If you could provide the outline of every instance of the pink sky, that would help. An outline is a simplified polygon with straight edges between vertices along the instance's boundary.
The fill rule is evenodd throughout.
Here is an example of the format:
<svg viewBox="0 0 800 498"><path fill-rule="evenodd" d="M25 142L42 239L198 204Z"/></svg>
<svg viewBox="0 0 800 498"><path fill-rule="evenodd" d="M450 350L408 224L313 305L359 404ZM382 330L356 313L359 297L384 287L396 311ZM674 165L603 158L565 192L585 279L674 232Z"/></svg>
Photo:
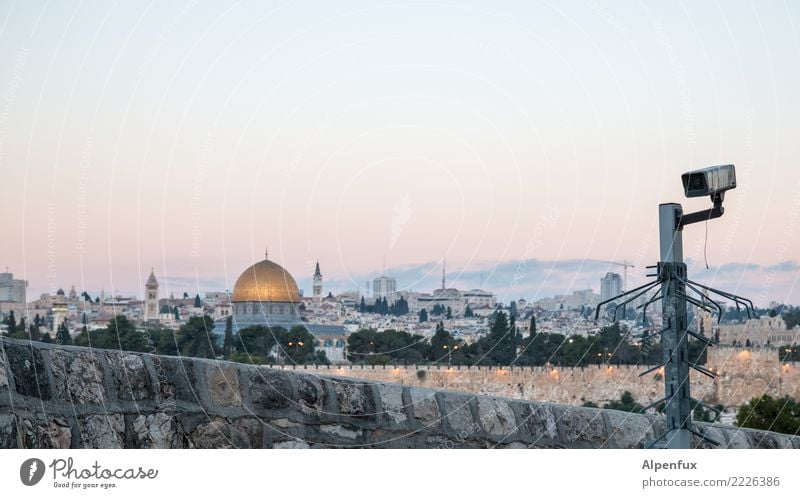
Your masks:
<svg viewBox="0 0 800 498"><path fill-rule="evenodd" d="M0 13L0 127L0 208L4 214L1 265L29 281L33 295L63 287L138 292L151 269L183 280L232 280L269 247L271 256L301 278L319 258L328 278L355 282L380 268L383 256L391 267L437 262L445 252L452 268L468 269L517 260L657 260L656 217L658 202L681 201L687 210L707 208L707 199L684 200L679 177L686 169L735 162L740 188L727 194L725 216L708 224L709 264L752 263L764 267L798 259L800 240L799 114L800 44L790 20L798 18L798 6L692 7L680 15L654 5L592 10L526 6L466 8L438 4L371 8L355 2L335 9L323 3L311 11L219 9L213 6L101 7L79 11L72 6L3 5ZM686 229L686 257L703 260L704 226ZM771 297L799 299L793 284L798 270L788 269Z"/></svg>

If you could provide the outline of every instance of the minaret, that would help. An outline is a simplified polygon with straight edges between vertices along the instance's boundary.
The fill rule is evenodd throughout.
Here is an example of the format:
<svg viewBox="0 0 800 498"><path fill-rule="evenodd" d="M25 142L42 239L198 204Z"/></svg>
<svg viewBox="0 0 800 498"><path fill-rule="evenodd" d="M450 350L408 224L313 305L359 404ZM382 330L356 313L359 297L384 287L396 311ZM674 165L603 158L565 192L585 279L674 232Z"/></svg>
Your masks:
<svg viewBox="0 0 800 498"><path fill-rule="evenodd" d="M323 278L320 269L318 260L313 277L313 299L315 303L319 303L322 298Z"/></svg>
<svg viewBox="0 0 800 498"><path fill-rule="evenodd" d="M151 273L146 283L145 304L144 321L158 321L159 308L158 305L158 283L151 267Z"/></svg>

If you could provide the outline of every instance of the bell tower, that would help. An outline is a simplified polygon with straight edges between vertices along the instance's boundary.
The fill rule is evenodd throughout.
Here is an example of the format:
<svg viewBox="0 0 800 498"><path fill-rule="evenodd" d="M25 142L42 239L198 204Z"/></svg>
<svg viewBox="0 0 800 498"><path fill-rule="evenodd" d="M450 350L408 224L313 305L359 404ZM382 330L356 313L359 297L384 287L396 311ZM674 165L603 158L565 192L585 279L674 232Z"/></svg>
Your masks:
<svg viewBox="0 0 800 498"><path fill-rule="evenodd" d="M158 305L158 283L151 267L151 273L146 283L144 319L146 321L158 321L159 308Z"/></svg>
<svg viewBox="0 0 800 498"><path fill-rule="evenodd" d="M323 279L318 261L317 260L315 271L313 277L313 297L314 303L320 303L322 298Z"/></svg>

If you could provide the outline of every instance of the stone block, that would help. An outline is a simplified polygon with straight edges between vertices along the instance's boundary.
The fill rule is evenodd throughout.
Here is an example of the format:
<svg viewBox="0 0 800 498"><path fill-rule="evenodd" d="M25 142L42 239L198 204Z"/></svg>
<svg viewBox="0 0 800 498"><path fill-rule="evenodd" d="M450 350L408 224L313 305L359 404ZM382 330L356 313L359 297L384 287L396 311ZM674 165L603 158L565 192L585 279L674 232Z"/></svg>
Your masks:
<svg viewBox="0 0 800 498"><path fill-rule="evenodd" d="M28 448L61 449L67 449L71 447L72 443L72 431L68 422L64 418L58 417L48 417L40 415L30 417L24 416L19 417L20 421L19 428L22 437L23 447Z"/></svg>
<svg viewBox="0 0 800 498"><path fill-rule="evenodd" d="M64 401L77 404L91 404L100 405L106 400L103 372L99 362L94 353L87 351L80 352L51 349L48 353L54 380L54 389L58 398Z"/></svg>
<svg viewBox="0 0 800 498"><path fill-rule="evenodd" d="M748 449L752 447L746 431L739 429L732 428L725 431L727 438L727 445L723 447L730 449Z"/></svg>
<svg viewBox="0 0 800 498"><path fill-rule="evenodd" d="M555 413L550 405L535 403L520 403L520 411L522 419L521 423L530 435L533 446L538 448L559 446L560 444Z"/></svg>
<svg viewBox="0 0 800 498"><path fill-rule="evenodd" d="M121 353L123 354L109 354L108 358L111 368L114 381L116 386L118 399L129 401L142 401L154 399L154 390L142 355Z"/></svg>
<svg viewBox="0 0 800 498"><path fill-rule="evenodd" d="M221 364L208 366L206 371L207 379L207 385L211 401L216 405L225 407L236 406L241 406L242 402L239 387L239 381L238 370L235 365Z"/></svg>
<svg viewBox="0 0 800 498"><path fill-rule="evenodd" d="M328 400L328 393L325 385L320 378L310 375L301 375L296 378L297 396L299 406L302 412L306 414L320 415L324 413L326 403Z"/></svg>
<svg viewBox="0 0 800 498"><path fill-rule="evenodd" d="M249 380L249 392L252 405L257 410L276 410L288 408L293 402L292 387L288 375L280 371L268 368L257 368L252 371ZM314 397L316 403L316 397L307 392L307 399ZM299 403L303 406L302 399Z"/></svg>
<svg viewBox="0 0 800 498"><path fill-rule="evenodd" d="M478 397L478 415L481 425L486 433L496 437L507 437L518 430L514 414L508 401L495 398L483 397Z"/></svg>
<svg viewBox="0 0 800 498"><path fill-rule="evenodd" d="M137 448L160 449L176 448L176 428L174 418L168 414L163 412L158 412L153 414L136 416L133 420L131 429L133 446Z"/></svg>
<svg viewBox="0 0 800 498"><path fill-rule="evenodd" d="M345 426L338 424L331 424L329 425L321 425L320 430L322 433L332 435L342 439L351 440L355 440L363 435L363 431L358 428Z"/></svg>
<svg viewBox="0 0 800 498"><path fill-rule="evenodd" d="M429 424L440 421L441 417L435 397L435 392L427 390L412 388L410 394L414 416L418 420L428 425Z"/></svg>
<svg viewBox="0 0 800 498"><path fill-rule="evenodd" d="M262 431L260 422L256 419L245 417L232 420L232 421L217 417L204 424L199 425L190 436L190 440L195 448L216 449L249 448L261 448Z"/></svg>
<svg viewBox="0 0 800 498"><path fill-rule="evenodd" d="M337 399L340 413L344 415L366 418L374 417L376 413L374 402L368 391L369 387L363 383L355 381L341 380L332 380Z"/></svg>
<svg viewBox="0 0 800 498"><path fill-rule="evenodd" d="M160 394L163 401L183 401L197 404L199 401L196 391L199 387L194 369L194 362L197 361L190 358L172 357L168 357L164 356L159 358L160 370L163 374L163 378L160 378L159 384Z"/></svg>
<svg viewBox="0 0 800 498"><path fill-rule="evenodd" d="M110 414L108 415L91 415L83 417L79 421L81 443L84 448L99 449L113 449L124 448L124 438L125 428L123 414Z"/></svg>
<svg viewBox="0 0 800 498"><path fill-rule="evenodd" d="M565 446L569 448L602 448L606 443L608 436L602 410L597 409L570 407L565 407L556 411L556 418L559 429L559 433Z"/></svg>
<svg viewBox="0 0 800 498"><path fill-rule="evenodd" d="M378 388L381 401L381 407L387 419L395 424L400 424L405 422L408 418L405 411L405 406L402 398L403 390L402 386L393 384L378 384Z"/></svg>
<svg viewBox="0 0 800 498"><path fill-rule="evenodd" d="M605 414L608 420L610 432L608 440L605 447L614 448L622 448L629 449L642 448L644 441L653 439L652 422L646 416L636 413L632 413L615 410L605 410Z"/></svg>
<svg viewBox="0 0 800 498"><path fill-rule="evenodd" d="M751 430L753 431L748 431L753 449L782 449L791 448L791 446L787 446L788 438L786 438L782 435L765 431L761 431Z"/></svg>
<svg viewBox="0 0 800 498"><path fill-rule="evenodd" d="M455 393L448 392L439 394L443 400L445 416L444 417L454 438L458 440L462 440L476 437L480 429L478 425L473 419L470 407L470 403L474 396L463 395Z"/></svg>
<svg viewBox="0 0 800 498"><path fill-rule="evenodd" d="M18 448L17 433L17 425L16 416L11 414L0 414L0 449L14 449Z"/></svg>
<svg viewBox="0 0 800 498"><path fill-rule="evenodd" d="M13 377L16 392L21 395L46 400L51 398L50 387L48 383L42 355L40 350L29 345L4 343L7 364L6 369L7 375Z"/></svg>

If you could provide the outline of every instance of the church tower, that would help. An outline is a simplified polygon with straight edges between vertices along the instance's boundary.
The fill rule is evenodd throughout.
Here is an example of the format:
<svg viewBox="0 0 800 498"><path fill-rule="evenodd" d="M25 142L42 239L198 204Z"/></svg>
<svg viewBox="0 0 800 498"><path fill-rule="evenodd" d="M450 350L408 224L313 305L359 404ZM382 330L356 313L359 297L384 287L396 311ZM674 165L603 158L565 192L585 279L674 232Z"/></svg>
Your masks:
<svg viewBox="0 0 800 498"><path fill-rule="evenodd" d="M316 265L315 272L313 276L313 297L314 303L320 303L322 298L322 294L323 280L322 275L320 271L319 263L317 261Z"/></svg>
<svg viewBox="0 0 800 498"><path fill-rule="evenodd" d="M146 283L145 304L145 310L144 317L145 321L158 321L158 315L159 311L158 302L158 283L152 269L151 268L151 273Z"/></svg>

